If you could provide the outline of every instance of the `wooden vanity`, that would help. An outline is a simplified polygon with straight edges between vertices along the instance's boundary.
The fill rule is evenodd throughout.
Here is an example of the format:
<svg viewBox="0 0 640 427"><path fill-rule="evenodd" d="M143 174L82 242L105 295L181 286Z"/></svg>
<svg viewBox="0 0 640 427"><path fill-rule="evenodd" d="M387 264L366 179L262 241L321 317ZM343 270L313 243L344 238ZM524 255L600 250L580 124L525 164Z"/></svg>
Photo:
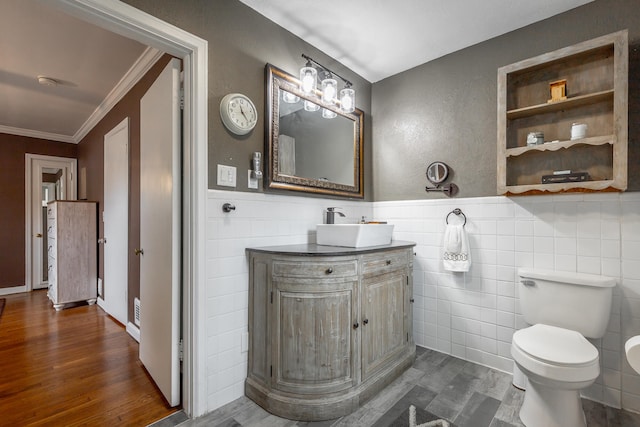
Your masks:
<svg viewBox="0 0 640 427"><path fill-rule="evenodd" d="M268 411L281 417L305 421L315 421L338 418L354 411L411 366L415 357L415 346L412 334L412 315L413 293L412 272L414 243L395 241L388 245L362 248L351 248L305 244L246 249L249 256L249 346L248 375L245 385L246 395Z"/></svg>

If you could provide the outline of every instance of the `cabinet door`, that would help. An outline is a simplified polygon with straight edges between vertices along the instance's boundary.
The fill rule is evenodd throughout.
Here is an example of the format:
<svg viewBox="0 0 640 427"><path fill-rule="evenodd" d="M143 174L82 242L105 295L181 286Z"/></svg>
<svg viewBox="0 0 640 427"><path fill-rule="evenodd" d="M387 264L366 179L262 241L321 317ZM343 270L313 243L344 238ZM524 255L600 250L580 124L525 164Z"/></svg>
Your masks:
<svg viewBox="0 0 640 427"><path fill-rule="evenodd" d="M314 284L290 283L279 282L275 284L274 316L276 341L273 351L272 382L274 388L284 391L301 394L329 393L350 388L355 384L354 367L355 332L353 327L357 304L356 298L357 280L340 283L320 283L316 280Z"/></svg>
<svg viewBox="0 0 640 427"><path fill-rule="evenodd" d="M362 377L363 381L395 360L396 356L403 351L408 343L408 332L405 326L405 289L407 285L407 276L405 270L399 270L390 273L363 279L362 324Z"/></svg>

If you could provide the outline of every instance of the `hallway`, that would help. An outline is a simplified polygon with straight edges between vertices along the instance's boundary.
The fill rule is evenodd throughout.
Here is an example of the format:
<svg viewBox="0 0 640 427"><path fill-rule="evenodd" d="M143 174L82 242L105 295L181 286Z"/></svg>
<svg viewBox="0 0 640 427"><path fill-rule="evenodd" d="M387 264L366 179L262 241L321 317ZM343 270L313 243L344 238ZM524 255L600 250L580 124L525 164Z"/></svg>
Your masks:
<svg viewBox="0 0 640 427"><path fill-rule="evenodd" d="M167 406L162 396L138 360L138 343L126 333L124 327L113 320L97 306L79 306L56 312L52 307L45 290L22 294L7 295L4 312L0 318L0 425L31 426L46 425L143 426L158 420L176 410Z"/></svg>

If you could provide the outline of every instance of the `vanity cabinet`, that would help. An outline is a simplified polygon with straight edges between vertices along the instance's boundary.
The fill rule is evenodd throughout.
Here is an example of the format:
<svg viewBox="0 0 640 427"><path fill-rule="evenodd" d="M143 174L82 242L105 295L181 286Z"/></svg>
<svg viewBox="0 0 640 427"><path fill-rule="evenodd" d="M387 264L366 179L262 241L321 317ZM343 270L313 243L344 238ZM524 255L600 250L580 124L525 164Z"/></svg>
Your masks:
<svg viewBox="0 0 640 427"><path fill-rule="evenodd" d="M627 188L628 90L628 33L624 30L502 67L498 71L497 188L498 194L516 195L579 191L623 191ZM575 122L586 126L586 135L572 138L570 129ZM544 144L527 145L528 134L542 132ZM552 101L550 85L563 85L560 95L566 89L566 99L554 96ZM553 174L562 171L571 171L575 175L560 177Z"/></svg>
<svg viewBox="0 0 640 427"><path fill-rule="evenodd" d="M86 301L90 304L96 303L97 295L97 209L95 202L75 201L55 201L49 203L47 209L48 272L48 296L57 311L62 309L65 304L80 301Z"/></svg>
<svg viewBox="0 0 640 427"><path fill-rule="evenodd" d="M412 276L413 242L395 242L387 246L354 249L313 245L301 245L248 249L250 266L249 301L249 366L245 388L246 394L269 412L285 418L306 421L316 421L336 418L351 413L414 363L415 351L412 330Z"/></svg>

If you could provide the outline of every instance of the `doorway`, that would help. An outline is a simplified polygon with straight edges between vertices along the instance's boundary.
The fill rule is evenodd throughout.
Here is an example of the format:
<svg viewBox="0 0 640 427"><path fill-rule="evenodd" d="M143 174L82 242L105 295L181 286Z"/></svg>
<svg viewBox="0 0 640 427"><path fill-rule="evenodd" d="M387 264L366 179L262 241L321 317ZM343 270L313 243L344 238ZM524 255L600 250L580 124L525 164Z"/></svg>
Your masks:
<svg viewBox="0 0 640 427"><path fill-rule="evenodd" d="M207 112L208 50L207 41L121 2L107 2L76 0L56 0L55 4L62 10L79 18L161 50L183 60L184 68L184 107L183 116L184 126L182 152L183 189L182 198L182 219L183 264L182 283L183 296L182 307L182 332L184 343L182 398L183 408L189 416L196 417L204 414L207 409L207 396L206 381L194 381L206 375L206 356L205 352L206 332L205 290L206 272L205 239L207 188L207 138L208 117Z"/></svg>
<svg viewBox="0 0 640 427"><path fill-rule="evenodd" d="M45 211L48 202L54 200L76 200L76 178L77 159L30 154L26 154L25 175L25 220L26 228L25 238L26 280L24 292L48 287L48 249L46 238L48 225Z"/></svg>

